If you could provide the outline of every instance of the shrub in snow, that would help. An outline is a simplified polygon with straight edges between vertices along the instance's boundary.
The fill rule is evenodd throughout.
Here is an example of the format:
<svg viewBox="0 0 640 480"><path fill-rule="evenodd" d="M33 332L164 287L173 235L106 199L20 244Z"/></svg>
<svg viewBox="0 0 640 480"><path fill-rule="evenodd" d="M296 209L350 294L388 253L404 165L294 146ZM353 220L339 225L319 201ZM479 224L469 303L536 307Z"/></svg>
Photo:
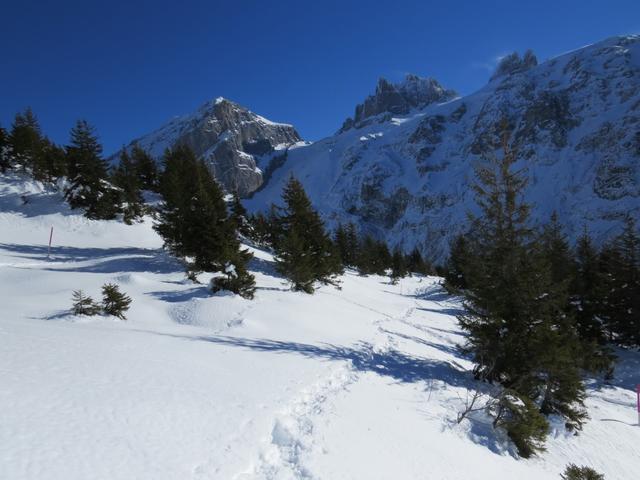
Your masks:
<svg viewBox="0 0 640 480"><path fill-rule="evenodd" d="M75 290L72 294L72 299L73 303L72 310L73 314L78 315L84 315L91 316L99 314L101 309L99 305L95 303L91 297L87 296L80 290Z"/></svg>
<svg viewBox="0 0 640 480"><path fill-rule="evenodd" d="M573 464L567 466L565 472L560 476L564 480L604 480L605 476L597 472L593 469L585 466L579 467Z"/></svg>
<svg viewBox="0 0 640 480"><path fill-rule="evenodd" d="M106 314L115 316L123 320L126 320L124 313L128 310L132 300L125 294L119 291L118 285L112 284L105 284L102 288L103 300L102 304L104 313Z"/></svg>

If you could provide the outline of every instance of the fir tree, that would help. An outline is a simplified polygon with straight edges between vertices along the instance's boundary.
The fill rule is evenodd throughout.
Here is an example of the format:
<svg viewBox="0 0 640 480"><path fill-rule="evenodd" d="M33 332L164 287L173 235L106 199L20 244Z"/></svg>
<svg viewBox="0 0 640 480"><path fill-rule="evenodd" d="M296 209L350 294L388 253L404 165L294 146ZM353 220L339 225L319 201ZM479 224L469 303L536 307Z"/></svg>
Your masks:
<svg viewBox="0 0 640 480"><path fill-rule="evenodd" d="M603 480L605 479L604 475L600 474L593 469L589 467L585 466L580 467L574 464L569 464L566 468L563 474L561 474L561 480Z"/></svg>
<svg viewBox="0 0 640 480"><path fill-rule="evenodd" d="M41 179L42 173L40 169L41 154L43 139L40 126L37 118L29 106L23 113L16 114L9 137L9 143L11 146L11 154L12 161L22 166L23 170L30 169L36 179Z"/></svg>
<svg viewBox="0 0 640 480"><path fill-rule="evenodd" d="M10 147L9 138L8 134L4 128L0 126L0 173L4 174L10 168L12 164L10 152Z"/></svg>
<svg viewBox="0 0 640 480"><path fill-rule="evenodd" d="M558 284L568 284L573 276L574 272L574 267L571 249L564 233L558 219L557 213L554 211L551 216L549 224L544 225L539 241L542 252L550 265L551 271L551 277L553 281Z"/></svg>
<svg viewBox="0 0 640 480"><path fill-rule="evenodd" d="M120 189L120 209L123 214L123 219L125 223L130 224L142 217L144 200L142 196L140 183L136 168L131 158L126 149L122 149L120 155L119 163L114 172L112 178L113 184Z"/></svg>
<svg viewBox="0 0 640 480"><path fill-rule="evenodd" d="M125 312L127 312L132 301L130 297L120 291L118 286L115 284L108 283L102 286L102 293L103 297L102 304L103 310L105 314L115 316L123 320L126 320Z"/></svg>
<svg viewBox="0 0 640 480"><path fill-rule="evenodd" d="M412 251L407 258L407 264L409 272L416 273L424 275L430 275L432 269L429 263L425 260L417 247L412 250Z"/></svg>
<svg viewBox="0 0 640 480"><path fill-rule="evenodd" d="M343 265L346 266L352 267L356 266L358 251L358 239L355 225L352 223L348 223L347 225L339 224L334 233L334 244L338 252Z"/></svg>
<svg viewBox="0 0 640 480"><path fill-rule="evenodd" d="M467 283L465 276L465 269L471 268L471 263L472 257L466 236L461 234L455 237L451 243L449 257L446 263L444 275L447 288L454 291L466 289Z"/></svg>
<svg viewBox="0 0 640 480"><path fill-rule="evenodd" d="M85 210L85 217L96 219L113 219L117 213L119 201L119 191L109 182L106 162L102 157L102 147L99 143L93 127L81 119L71 131L71 143L67 148L68 170L71 184L66 192L66 196L72 208L81 208Z"/></svg>
<svg viewBox="0 0 640 480"><path fill-rule="evenodd" d="M143 190L158 191L158 171L156 162L148 153L137 144L134 144L130 153L131 161L135 170L140 188Z"/></svg>
<svg viewBox="0 0 640 480"><path fill-rule="evenodd" d="M222 191L205 164L197 159L189 147L179 146L165 153L165 167L160 179L160 189L164 201L159 212L159 221L154 227L163 238L166 246L174 255L185 259L188 272L224 272L228 278L215 281L214 289L225 288L250 298L253 294L254 278L247 272L246 265L252 255L240 248L240 243L237 237L235 222L229 218Z"/></svg>
<svg viewBox="0 0 640 480"><path fill-rule="evenodd" d="M235 225L238 232L243 236L249 238L251 237L251 227L250 223L248 219L248 214L240 199L239 195L236 190L233 194L231 202L231 218Z"/></svg>
<svg viewBox="0 0 640 480"><path fill-rule="evenodd" d="M278 216L278 227L279 233L275 243L277 270L290 281L294 290L313 293L317 281L326 284L335 284L335 276L343 272L339 255L324 228L323 222L318 214L313 208L300 182L292 177L284 188L282 197L285 205L283 211L283 215Z"/></svg>
<svg viewBox="0 0 640 480"><path fill-rule="evenodd" d="M85 295L82 290L75 290L72 294L72 299L73 303L72 308L72 313L75 315L81 315L92 316L96 315L100 313L100 306L96 304L94 300L90 297Z"/></svg>
<svg viewBox="0 0 640 480"><path fill-rule="evenodd" d="M477 378L501 384L538 405L544 413L556 413L564 416L569 426L579 428L585 417L583 408L584 388L580 378L581 350L573 320L566 314L567 296L566 288L554 284L552 268L542 249L537 247L533 233L528 224L529 206L521 200L526 181L521 172L511 172L517 154L510 148L508 132L502 138L502 159L494 159L477 170L478 182L475 189L482 216L473 218L469 237L473 259L472 265L467 265L463 268L467 287L465 293L467 313L459 317L460 325L469 332L467 351L473 354L476 362L475 373ZM512 432L516 431L512 425L507 431L514 440ZM524 455L532 453L526 449L520 452ZM531 414L531 409L527 407L525 415Z"/></svg>
<svg viewBox="0 0 640 480"><path fill-rule="evenodd" d="M608 327L611 333L611 337L618 343L625 346L640 346L640 238L636 229L635 220L628 216L622 233L617 237L605 253L605 267L608 277L607 307L609 316Z"/></svg>
<svg viewBox="0 0 640 480"><path fill-rule="evenodd" d="M575 272L570 286L572 312L583 347L584 369L593 372L607 372L608 377L612 375L614 357L611 350L607 344L606 326L610 324L609 310L606 305L607 293L606 277L602 271L598 253L586 230L578 240L575 250Z"/></svg>
<svg viewBox="0 0 640 480"><path fill-rule="evenodd" d="M396 247L393 252L391 262L391 266L390 279L392 284L396 284L400 278L404 278L408 273L406 259L400 249Z"/></svg>

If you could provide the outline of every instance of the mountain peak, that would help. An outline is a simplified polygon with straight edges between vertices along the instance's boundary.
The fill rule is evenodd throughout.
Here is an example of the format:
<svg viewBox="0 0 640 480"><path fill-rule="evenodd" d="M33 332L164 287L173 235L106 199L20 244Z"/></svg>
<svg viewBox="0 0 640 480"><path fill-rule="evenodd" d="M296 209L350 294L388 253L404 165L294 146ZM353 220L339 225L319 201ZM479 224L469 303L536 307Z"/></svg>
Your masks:
<svg viewBox="0 0 640 480"><path fill-rule="evenodd" d="M358 128L364 125L365 120L383 113L403 115L416 108L423 108L430 104L451 99L456 96L456 91L445 89L436 79L429 77L420 77L414 74L407 74L403 80L397 83L393 83L383 77L379 78L374 94L367 97L363 103L356 106L354 117L346 119L340 131L348 130L353 127Z"/></svg>

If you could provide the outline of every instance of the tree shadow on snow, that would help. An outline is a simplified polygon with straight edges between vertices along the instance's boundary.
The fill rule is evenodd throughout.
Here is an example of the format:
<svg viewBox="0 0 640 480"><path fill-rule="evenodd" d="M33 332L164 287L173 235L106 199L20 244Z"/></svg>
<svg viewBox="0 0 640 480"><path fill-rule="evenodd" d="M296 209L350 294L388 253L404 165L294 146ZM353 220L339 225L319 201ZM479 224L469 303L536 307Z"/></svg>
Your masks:
<svg viewBox="0 0 640 480"><path fill-rule="evenodd" d="M99 273L135 272L162 273L171 273L183 271L182 265L174 258L170 256L160 249L148 249L131 247L117 248L85 248L61 246L52 247L50 256L48 258L48 246L36 245L0 244L0 249L14 254L18 258L34 260L43 262L39 269L47 271L61 271ZM77 262L87 262L94 261L94 263L87 265L68 265ZM17 268L36 268L32 266L21 267L18 263Z"/></svg>
<svg viewBox="0 0 640 480"><path fill-rule="evenodd" d="M185 302L195 298L207 298L212 297L213 293L209 287L205 285L200 285L186 290L172 291L166 291L146 292L146 294L163 301L170 303L174 303Z"/></svg>
<svg viewBox="0 0 640 480"><path fill-rule="evenodd" d="M350 361L354 369L361 372L370 372L390 378L399 383L412 383L434 379L442 381L454 386L462 386L467 385L470 379L470 373L464 370L459 369L447 362L411 356L396 350L374 351L372 344L361 342L352 347L347 347L330 344L322 344L318 345L272 340L266 340L220 336L199 336L193 337L168 334L160 334L197 341L209 342L220 345L236 347L257 351L278 354L293 354L311 358L334 361Z"/></svg>

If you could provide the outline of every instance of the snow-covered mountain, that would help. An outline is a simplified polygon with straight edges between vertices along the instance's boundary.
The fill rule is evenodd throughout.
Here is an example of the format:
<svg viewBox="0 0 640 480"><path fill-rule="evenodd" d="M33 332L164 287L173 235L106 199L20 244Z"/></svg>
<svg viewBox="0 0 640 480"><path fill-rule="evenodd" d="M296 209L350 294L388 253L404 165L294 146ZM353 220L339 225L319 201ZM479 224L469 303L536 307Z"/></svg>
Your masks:
<svg viewBox="0 0 640 480"><path fill-rule="evenodd" d="M266 158L267 162L274 154L292 144L300 142L301 138L291 125L273 122L229 100L220 97L204 104L194 113L176 118L153 132L133 141L130 146L136 143L159 161L167 148L177 144L186 144L211 167L212 171L220 183L229 191L238 191L240 195L246 195L258 188L263 183L263 173L257 162Z"/></svg>
<svg viewBox="0 0 640 480"><path fill-rule="evenodd" d="M442 258L451 236L461 229L475 203L470 186L475 182L473 165L496 150L495 138L501 119L508 119L520 161L530 177L526 198L534 204L533 219L544 222L555 209L572 237L578 235L586 225L600 241L616 230L625 214L640 214L640 36L622 36L603 41L540 63L530 51L521 58L517 53L503 59L488 84L471 95L454 98L453 92L440 86L435 80L411 76L395 85L381 79L375 93L356 108L355 118L347 120L337 134L308 146L290 149L281 167L274 171L268 183L247 202L254 211L278 201L284 181L292 174L299 178L328 221L354 221L367 231L410 250L415 244L435 258Z"/></svg>

